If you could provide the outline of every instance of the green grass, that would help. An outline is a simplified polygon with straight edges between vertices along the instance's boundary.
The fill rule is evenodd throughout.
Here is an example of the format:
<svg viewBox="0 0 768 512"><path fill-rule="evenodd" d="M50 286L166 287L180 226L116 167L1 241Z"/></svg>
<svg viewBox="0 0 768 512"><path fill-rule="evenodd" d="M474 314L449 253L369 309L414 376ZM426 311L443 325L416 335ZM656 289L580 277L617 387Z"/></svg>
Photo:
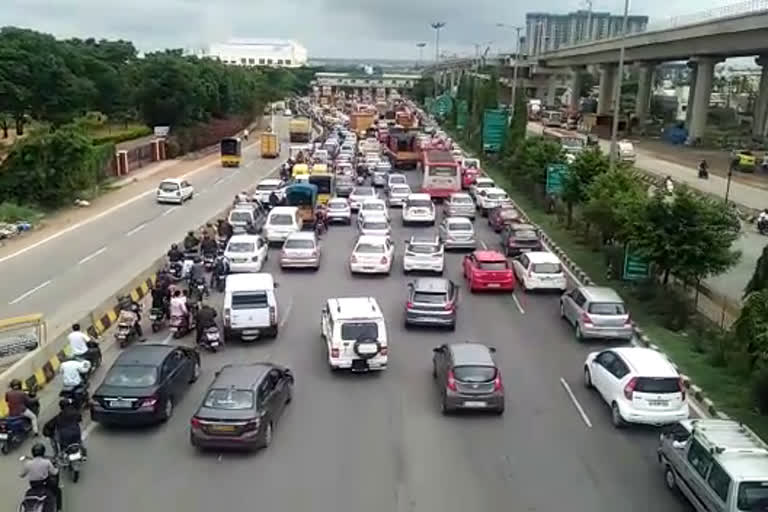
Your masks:
<svg viewBox="0 0 768 512"><path fill-rule="evenodd" d="M153 133L152 129L145 125L137 123L119 124L108 124L89 130L89 134L93 137L96 144L101 144L111 142L116 144L146 136Z"/></svg>
<svg viewBox="0 0 768 512"><path fill-rule="evenodd" d="M43 213L32 207L18 205L10 202L0 203L0 222L12 223L22 221L26 221L34 224L42 217Z"/></svg>

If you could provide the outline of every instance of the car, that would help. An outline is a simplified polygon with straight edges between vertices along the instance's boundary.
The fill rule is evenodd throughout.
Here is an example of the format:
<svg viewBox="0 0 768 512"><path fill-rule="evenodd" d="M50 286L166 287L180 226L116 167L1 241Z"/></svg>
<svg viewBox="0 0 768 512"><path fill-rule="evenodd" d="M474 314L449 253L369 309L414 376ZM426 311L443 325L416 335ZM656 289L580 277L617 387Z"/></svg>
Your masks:
<svg viewBox="0 0 768 512"><path fill-rule="evenodd" d="M377 213L368 213L370 214L358 216L358 221L357 225L359 233L362 235L366 235L391 236L391 228L388 218Z"/></svg>
<svg viewBox="0 0 768 512"><path fill-rule="evenodd" d="M272 443L275 427L286 407L291 401L293 396L294 376L288 368L267 362L256 362L240 364L227 364L216 372L214 380L207 389L201 404L190 420L190 441L193 446L200 449L213 448L266 448Z"/></svg>
<svg viewBox="0 0 768 512"><path fill-rule="evenodd" d="M157 203L176 203L180 205L185 201L194 198L194 187L186 180L175 178L170 178L161 181L157 188L156 197Z"/></svg>
<svg viewBox="0 0 768 512"><path fill-rule="evenodd" d="M264 204L269 204L269 199L272 192L275 192L279 199L282 199L283 195L283 190L284 184L282 180L278 179L264 179L258 183L252 197L256 200Z"/></svg>
<svg viewBox="0 0 768 512"><path fill-rule="evenodd" d="M445 257L443 245L437 236L412 236L406 243L403 258L403 269L406 274L412 271L421 271L434 272L438 274L442 274L444 269Z"/></svg>
<svg viewBox="0 0 768 512"><path fill-rule="evenodd" d="M355 183L354 179L350 176L343 175L336 177L335 192L338 197L344 198L348 198L352 192L355 187Z"/></svg>
<svg viewBox="0 0 768 512"><path fill-rule="evenodd" d="M444 215L451 217L465 217L474 220L476 215L476 208L474 202L469 194L465 193L452 193L444 203Z"/></svg>
<svg viewBox="0 0 768 512"><path fill-rule="evenodd" d="M430 225L434 225L436 216L435 207L429 194L421 193L412 193L407 197L403 206L402 221L404 226L414 223L425 223Z"/></svg>
<svg viewBox="0 0 768 512"><path fill-rule="evenodd" d="M511 204L504 204L491 209L488 213L488 224L495 232L499 233L503 230L505 226L514 223L521 223L522 221L520 212Z"/></svg>
<svg viewBox="0 0 768 512"><path fill-rule="evenodd" d="M343 198L333 198L328 201L326 215L329 223L339 222L350 225L352 220L352 215L350 206L348 200Z"/></svg>
<svg viewBox="0 0 768 512"><path fill-rule="evenodd" d="M389 174L392 170L392 166L390 162L386 160L381 160L377 165L375 169L375 172L381 172L385 174Z"/></svg>
<svg viewBox="0 0 768 512"><path fill-rule="evenodd" d="M353 273L366 273L370 274L379 273L389 274L392 268L394 253L394 245L389 237L385 236L361 235L357 240L352 251L350 259L350 271Z"/></svg>
<svg viewBox="0 0 768 512"><path fill-rule="evenodd" d="M375 298L371 297L348 297L346 298L331 298L327 300L321 312L321 335L326 344L328 363L332 371L347 369L354 372L377 371L386 370L388 363L388 339L385 318Z"/></svg>
<svg viewBox="0 0 768 512"><path fill-rule="evenodd" d="M584 383L587 388L594 388L610 407L612 422L617 429L629 423L661 426L689 418L689 408L686 398L686 392L679 373L665 355L651 348L639 347L618 347L590 353L584 363Z"/></svg>
<svg viewBox="0 0 768 512"><path fill-rule="evenodd" d="M384 187L386 184L387 173L383 171L375 170L372 177L372 182L373 186L378 187Z"/></svg>
<svg viewBox="0 0 768 512"><path fill-rule="evenodd" d="M201 372L200 355L193 348L168 344L140 344L126 349L120 354L106 374L105 378L93 394L91 402L91 418L94 422L111 425L137 425L167 421L172 415L176 404L182 397L187 388L199 378Z"/></svg>
<svg viewBox="0 0 768 512"><path fill-rule="evenodd" d="M264 235L269 243L282 243L291 233L302 230L303 222L297 206L279 206L270 210L266 221L264 225Z"/></svg>
<svg viewBox="0 0 768 512"><path fill-rule="evenodd" d="M477 243L475 238L475 234L473 224L471 220L465 217L446 217L440 224L438 230L440 240L444 245L445 249L474 249Z"/></svg>
<svg viewBox="0 0 768 512"><path fill-rule="evenodd" d="M478 191L475 197L477 208L481 211L482 216L487 217L490 210L504 204L509 204L510 200L507 194L504 190L497 188L485 188Z"/></svg>
<svg viewBox="0 0 768 512"><path fill-rule="evenodd" d="M387 177L386 190L389 192L394 185L408 185L407 179L405 175L398 173L390 173Z"/></svg>
<svg viewBox="0 0 768 512"><path fill-rule="evenodd" d="M321 248L315 232L311 231L301 231L289 235L284 242L280 256L280 268L310 268L319 269L321 258Z"/></svg>
<svg viewBox="0 0 768 512"><path fill-rule="evenodd" d="M423 277L419 278L408 284L408 289L406 301L404 322L406 328L411 325L440 326L454 330L456 326L458 295L458 286L448 279Z"/></svg>
<svg viewBox="0 0 768 512"><path fill-rule="evenodd" d="M312 158L315 163L326 164L329 160L330 156L327 150L323 149L317 149L312 153Z"/></svg>
<svg viewBox="0 0 768 512"><path fill-rule="evenodd" d="M265 224L267 217L267 213L259 203L247 203L249 204L240 203L229 212L228 221L233 227L233 233L238 234L246 233L246 229L249 223L255 228L257 232L261 232Z"/></svg>
<svg viewBox="0 0 768 512"><path fill-rule="evenodd" d="M264 335L271 338L277 337L279 330L279 307L275 291L278 286L271 273L250 273L246 274L230 274L226 277L224 294L223 315L223 334L226 341L237 339L244 341L254 341Z"/></svg>
<svg viewBox="0 0 768 512"><path fill-rule="evenodd" d="M574 327L577 341L583 341L589 339L620 339L628 342L632 340L634 333L631 317L627 307L623 300L616 291L608 287L586 286L580 286L563 294L560 299L560 315Z"/></svg>
<svg viewBox="0 0 768 512"><path fill-rule="evenodd" d="M468 283L468 287L471 293L481 290L513 291L515 286L515 275L504 255L495 250L476 250L463 258L463 274Z"/></svg>
<svg viewBox="0 0 768 512"><path fill-rule="evenodd" d="M459 410L488 410L500 415L505 411L505 396L501 373L494 360L495 348L478 343L465 343L444 344L433 349L433 366L432 375L436 382L440 396L440 410L444 415Z"/></svg>
<svg viewBox="0 0 768 512"><path fill-rule="evenodd" d="M243 234L239 235L233 235L228 242L223 255L228 259L230 266L230 272L234 273L245 272L260 272L268 256L268 249L267 244L261 236L257 235L252 235Z"/></svg>
<svg viewBox="0 0 768 512"><path fill-rule="evenodd" d="M388 188L387 195L387 205L390 207L395 207L397 206L402 207L404 203L408 196L412 194L411 188L407 185L403 184L395 184Z"/></svg>
<svg viewBox="0 0 768 512"><path fill-rule="evenodd" d="M532 251L542 251L544 248L537 228L531 224L513 223L505 226L501 234L500 240L503 252L508 256L516 256L520 254Z"/></svg>
<svg viewBox="0 0 768 512"><path fill-rule="evenodd" d="M474 184L469 188L469 192L472 197L476 200L477 193L481 190L489 188L496 188L496 184L491 178L483 176L478 176L475 180Z"/></svg>
<svg viewBox="0 0 768 512"><path fill-rule="evenodd" d="M557 256L552 253L545 251L534 251L521 254L512 260L512 266L518 282L520 283L524 291L539 290L557 290L561 292L565 291L567 287L567 279L561 262Z"/></svg>
<svg viewBox="0 0 768 512"><path fill-rule="evenodd" d="M374 199L365 199L361 204L359 211L359 217L371 215L378 216L385 216L389 222L389 211L386 202L381 199L376 198Z"/></svg>
<svg viewBox="0 0 768 512"><path fill-rule="evenodd" d="M378 197L376 192L374 188L369 186L355 186L349 196L350 204L352 211L356 212L360 209L362 202L368 199L375 199Z"/></svg>

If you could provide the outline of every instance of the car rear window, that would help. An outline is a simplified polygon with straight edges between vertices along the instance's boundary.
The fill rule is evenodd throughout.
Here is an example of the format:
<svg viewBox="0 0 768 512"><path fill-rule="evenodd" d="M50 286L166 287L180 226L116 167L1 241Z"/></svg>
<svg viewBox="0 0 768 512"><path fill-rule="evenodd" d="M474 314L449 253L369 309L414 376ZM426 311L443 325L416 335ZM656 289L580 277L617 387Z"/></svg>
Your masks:
<svg viewBox="0 0 768 512"><path fill-rule="evenodd" d="M134 388L141 388L155 385L157 381L157 368L153 366L143 365L118 365L112 367L106 376L103 382L105 385L112 386Z"/></svg>
<svg viewBox="0 0 768 512"><path fill-rule="evenodd" d="M374 322L344 322L341 326L341 340L355 340L363 338L368 339L378 339L378 325Z"/></svg>
<svg viewBox="0 0 768 512"><path fill-rule="evenodd" d="M638 378L634 389L638 392L649 393L676 393L680 392L679 382L679 378L661 378L641 377Z"/></svg>
<svg viewBox="0 0 768 512"><path fill-rule="evenodd" d="M376 202L367 202L362 205L363 210L380 211L384 211L386 210L386 206L384 204Z"/></svg>
<svg viewBox="0 0 768 512"><path fill-rule="evenodd" d="M626 315L626 309L623 303L591 303L588 312L593 314L600 315Z"/></svg>
<svg viewBox="0 0 768 512"><path fill-rule="evenodd" d="M438 245L428 244L408 244L407 251L420 254L433 254L439 252L440 247Z"/></svg>
<svg viewBox="0 0 768 512"><path fill-rule="evenodd" d="M159 189L164 192L174 192L179 190L179 185L176 183L166 182L164 182L159 185Z"/></svg>
<svg viewBox="0 0 768 512"><path fill-rule="evenodd" d="M275 214L270 216L269 220L269 224L276 225L285 226L293 224L293 217L288 214Z"/></svg>
<svg viewBox="0 0 768 512"><path fill-rule="evenodd" d="M488 270L492 271L507 270L509 267L507 261L493 262L482 262L482 261L478 263L481 270Z"/></svg>
<svg viewBox="0 0 768 512"><path fill-rule="evenodd" d="M533 230L516 230L513 235L515 239L526 240L534 240L538 238L537 233Z"/></svg>
<svg viewBox="0 0 768 512"><path fill-rule="evenodd" d="M472 231L472 224L467 222L450 222L448 226L449 231Z"/></svg>
<svg viewBox="0 0 768 512"><path fill-rule="evenodd" d="M363 229L380 230L384 230L388 228L388 223L385 221L364 221L363 224Z"/></svg>
<svg viewBox="0 0 768 512"><path fill-rule="evenodd" d="M499 200L506 199L507 195L503 193L490 193L486 196L490 199L495 200Z"/></svg>
<svg viewBox="0 0 768 512"><path fill-rule="evenodd" d="M392 193L401 194L409 194L411 191L410 187L404 186L392 186L391 189Z"/></svg>
<svg viewBox="0 0 768 512"><path fill-rule="evenodd" d="M496 368L487 366L458 366L453 369L455 379L462 382L470 382L474 383L489 382L495 379L496 375Z"/></svg>
<svg viewBox="0 0 768 512"><path fill-rule="evenodd" d="M408 207L413 208L431 208L433 205L432 201L427 199L413 199L408 201Z"/></svg>
<svg viewBox="0 0 768 512"><path fill-rule="evenodd" d="M232 295L232 308L236 310L241 309L265 308L269 306L266 292L240 292Z"/></svg>
<svg viewBox="0 0 768 512"><path fill-rule="evenodd" d="M514 219L519 217L519 215L517 211L512 209L503 209L499 212L499 216L503 219Z"/></svg>
<svg viewBox="0 0 768 512"><path fill-rule="evenodd" d="M227 252L240 253L249 253L254 252L256 246L252 243L246 242L233 242L228 245Z"/></svg>
<svg viewBox="0 0 768 512"><path fill-rule="evenodd" d="M278 189L280 187L276 184L265 184L261 183L263 184L258 184L256 188L258 190L265 191L269 191Z"/></svg>
<svg viewBox="0 0 768 512"><path fill-rule="evenodd" d="M354 252L364 254L379 254L385 252L384 246L380 244L360 243L355 248Z"/></svg>
<svg viewBox="0 0 768 512"><path fill-rule="evenodd" d="M284 244L284 249L314 249L315 245L314 240L304 239L288 239Z"/></svg>
<svg viewBox="0 0 768 512"><path fill-rule="evenodd" d="M329 202L329 209L336 210L344 210L348 207L348 203L344 202Z"/></svg>
<svg viewBox="0 0 768 512"><path fill-rule="evenodd" d="M370 195L375 195L375 192L373 188L369 187L356 187L351 194L361 196L367 195L372 196Z"/></svg>
<svg viewBox="0 0 768 512"><path fill-rule="evenodd" d="M560 263L538 263L533 265L533 272L539 274L554 274L561 273L562 269Z"/></svg>
<svg viewBox="0 0 768 512"><path fill-rule="evenodd" d="M462 196L460 197L454 197L451 199L451 203L459 205L467 205L472 204L472 199L469 197Z"/></svg>
<svg viewBox="0 0 768 512"><path fill-rule="evenodd" d="M405 176L397 175L393 175L389 177L389 183L392 184L403 184L407 183Z"/></svg>
<svg viewBox="0 0 768 512"><path fill-rule="evenodd" d="M231 389L211 389L208 393L204 401L204 407L208 408L226 410L245 410L254 408L254 395L251 390Z"/></svg>
<svg viewBox="0 0 768 512"><path fill-rule="evenodd" d="M447 293L443 292L415 292L413 298L413 302L419 303L434 304L443 304L447 302Z"/></svg>

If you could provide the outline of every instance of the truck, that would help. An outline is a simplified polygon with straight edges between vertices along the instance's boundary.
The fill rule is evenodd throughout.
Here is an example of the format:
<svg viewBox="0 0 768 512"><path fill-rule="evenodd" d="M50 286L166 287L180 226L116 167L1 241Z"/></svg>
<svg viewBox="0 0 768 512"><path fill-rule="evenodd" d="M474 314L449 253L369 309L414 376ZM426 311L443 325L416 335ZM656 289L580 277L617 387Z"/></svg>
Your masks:
<svg viewBox="0 0 768 512"><path fill-rule="evenodd" d="M375 114L368 112L355 112L350 114L350 129L354 132L360 135L364 135L368 128L374 124L375 118Z"/></svg>
<svg viewBox="0 0 768 512"><path fill-rule="evenodd" d="M405 131L399 128L393 128L389 133L387 141L386 153L395 169L411 169L417 167L420 160L420 156L416 142L416 133Z"/></svg>
<svg viewBox="0 0 768 512"><path fill-rule="evenodd" d="M501 150L505 137L507 129L507 121L508 119L506 110L496 109L486 109L483 116L482 139L482 145L484 153L496 153Z"/></svg>
<svg viewBox="0 0 768 512"><path fill-rule="evenodd" d="M310 119L305 117L294 117L289 124L289 138L290 142L309 142L311 139L311 134L312 124Z"/></svg>
<svg viewBox="0 0 768 512"><path fill-rule="evenodd" d="M277 134L271 132L262 134L260 138L261 154L261 158L277 158L280 154L280 148L278 139Z"/></svg>
<svg viewBox="0 0 768 512"><path fill-rule="evenodd" d="M395 117L396 124L401 126L406 129L415 127L415 120L413 115L408 109L404 109L396 112Z"/></svg>

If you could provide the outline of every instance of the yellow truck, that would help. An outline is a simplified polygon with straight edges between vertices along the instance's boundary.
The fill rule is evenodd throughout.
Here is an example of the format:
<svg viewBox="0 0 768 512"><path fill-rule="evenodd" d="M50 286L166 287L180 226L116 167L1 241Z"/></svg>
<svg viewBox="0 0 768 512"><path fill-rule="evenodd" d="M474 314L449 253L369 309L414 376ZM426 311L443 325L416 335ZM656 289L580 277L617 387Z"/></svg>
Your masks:
<svg viewBox="0 0 768 512"><path fill-rule="evenodd" d="M261 152L261 158L277 158L280 154L280 147L278 139L277 134L273 133L265 133L260 136Z"/></svg>
<svg viewBox="0 0 768 512"><path fill-rule="evenodd" d="M375 123L375 114L367 112L355 112L350 114L350 129L354 132L361 136L365 136L366 131Z"/></svg>
<svg viewBox="0 0 768 512"><path fill-rule="evenodd" d="M289 124L289 136L290 142L309 142L311 139L311 130L312 128L310 119L305 117L294 117Z"/></svg>

